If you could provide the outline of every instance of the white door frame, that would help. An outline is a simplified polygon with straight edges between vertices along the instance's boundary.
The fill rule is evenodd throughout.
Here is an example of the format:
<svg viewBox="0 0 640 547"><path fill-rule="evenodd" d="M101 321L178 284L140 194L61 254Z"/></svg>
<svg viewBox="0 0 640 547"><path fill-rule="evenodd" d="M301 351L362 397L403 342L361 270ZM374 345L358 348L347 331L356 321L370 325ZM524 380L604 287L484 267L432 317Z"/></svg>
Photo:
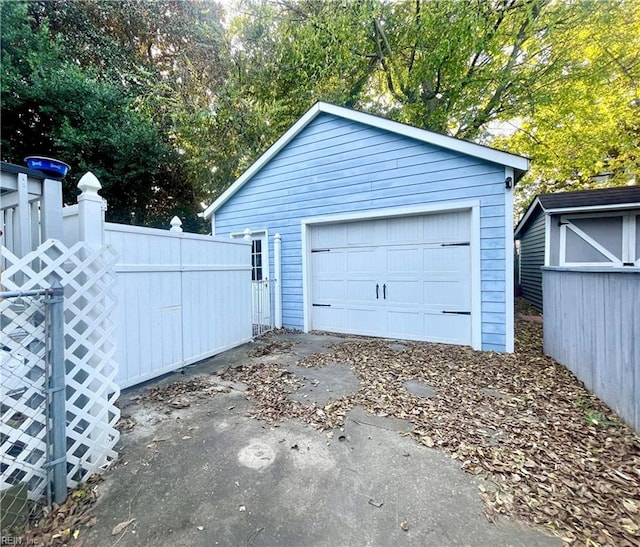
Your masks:
<svg viewBox="0 0 640 547"><path fill-rule="evenodd" d="M262 279L258 280L252 280L252 298L253 318L254 324L267 319L273 324L271 304L270 281L272 278L270 272L269 249L268 228L253 229L249 228L251 232L250 236L251 240L259 240L263 243L261 244L262 264ZM246 231L229 233L232 239L244 239ZM257 313L256 314L256 310L261 310Z"/></svg>
<svg viewBox="0 0 640 547"><path fill-rule="evenodd" d="M419 215L424 214L452 212L466 210L471 210L470 236L471 248L471 345L473 349L480 350L482 346L481 334L481 272L480 249L480 200L469 200L465 201L446 202L405 207L377 209L324 216L308 217L301 220L302 263L303 309L304 333L313 329L311 322L311 259L310 228L318 225L363 220L368 220Z"/></svg>

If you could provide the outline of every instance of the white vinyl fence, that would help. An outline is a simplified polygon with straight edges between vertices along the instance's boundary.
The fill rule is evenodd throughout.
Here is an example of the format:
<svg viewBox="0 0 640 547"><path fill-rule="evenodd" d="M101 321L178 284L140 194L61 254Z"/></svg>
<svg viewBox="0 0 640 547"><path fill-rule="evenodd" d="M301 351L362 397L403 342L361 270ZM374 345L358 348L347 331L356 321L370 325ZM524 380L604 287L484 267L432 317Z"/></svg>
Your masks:
<svg viewBox="0 0 640 547"><path fill-rule="evenodd" d="M640 431L640 269L635 267L617 268L584 268L544 267L543 272L544 338L544 352L571 370L582 382L630 424Z"/></svg>
<svg viewBox="0 0 640 547"><path fill-rule="evenodd" d="M116 358L120 366L117 382L123 389L204 359L248 341L252 338L250 242L171 231L105 223L105 241L119 256L115 269L118 281L115 291L118 301L115 318L118 340Z"/></svg>

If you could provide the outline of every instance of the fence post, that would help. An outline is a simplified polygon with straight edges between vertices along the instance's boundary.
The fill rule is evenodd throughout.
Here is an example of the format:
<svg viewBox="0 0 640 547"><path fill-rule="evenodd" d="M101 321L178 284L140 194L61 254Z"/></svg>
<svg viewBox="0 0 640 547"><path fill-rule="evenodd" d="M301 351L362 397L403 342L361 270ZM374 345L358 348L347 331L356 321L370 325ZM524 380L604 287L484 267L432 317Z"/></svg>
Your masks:
<svg viewBox="0 0 640 547"><path fill-rule="evenodd" d="M170 224L171 226L170 231L175 232L183 232L182 226L182 222L178 216L175 216L171 219Z"/></svg>
<svg viewBox="0 0 640 547"><path fill-rule="evenodd" d="M282 287L281 282L281 235L277 232L274 237L274 266L275 288L274 300L275 308L275 327L278 329L282 328L282 296L281 291Z"/></svg>
<svg viewBox="0 0 640 547"><path fill-rule="evenodd" d="M102 247L104 240L104 221L103 198L97 193L101 188L100 181L90 172L88 172L79 180L78 187L81 193L78 199L79 229L79 240L88 244L91 248L96 249Z"/></svg>
<svg viewBox="0 0 640 547"><path fill-rule="evenodd" d="M65 501L67 493L66 452L67 448L66 433L66 397L64 321L64 290L56 279L48 291L47 304L49 308L50 327L49 366L50 375L48 388L49 398L49 417L50 423L49 444L51 448L49 465L50 473L50 480L53 484L53 501L58 504Z"/></svg>

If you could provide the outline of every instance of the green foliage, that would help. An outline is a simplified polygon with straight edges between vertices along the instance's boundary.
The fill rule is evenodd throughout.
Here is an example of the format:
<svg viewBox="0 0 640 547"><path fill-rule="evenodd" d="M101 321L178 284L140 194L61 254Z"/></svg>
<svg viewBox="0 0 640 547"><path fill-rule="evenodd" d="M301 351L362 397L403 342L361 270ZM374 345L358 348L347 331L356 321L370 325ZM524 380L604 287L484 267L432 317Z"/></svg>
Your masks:
<svg viewBox="0 0 640 547"><path fill-rule="evenodd" d="M594 175L610 173L609 184L624 184L638 172L640 37L640 0L583 0L574 3L551 0L278 0L242 0L223 28L221 6L210 0L133 0L125 2L102 0L36 0L2 3L2 159L17 162L30 153L53 155L70 163L74 169L66 182L65 197L71 201L78 176L91 169L101 180L110 206L109 219L163 226L177 213L188 227L201 228L196 216L200 202L210 203L316 101L322 100L375 113L406 123L497 146L532 157L532 172L517 186L520 206L538 192L594 185ZM515 120L519 130L509 138L495 139L491 129L494 123Z"/></svg>
<svg viewBox="0 0 640 547"><path fill-rule="evenodd" d="M621 0L589 4L589 17L579 26L567 26L560 29L555 39L572 44L561 80L549 84L549 99L533 104L529 112L522 111L520 129L512 137L499 143L514 152L532 157L532 170L519 185L519 205L522 210L536 194L566 189L575 190L598 186L603 178L608 186L624 185L633 181L640 171L640 32L640 2Z"/></svg>
<svg viewBox="0 0 640 547"><path fill-rule="evenodd" d="M78 177L90 169L103 183L103 195L109 202L108 219L121 222L165 226L174 214L181 216L187 228L200 231L203 224L196 217L201 197L193 180L189 178L189 163L176 145L174 126L177 86L190 83L187 69L177 61L151 59L155 65L145 64L140 50L158 47L148 42L142 49L135 34L144 25L129 12L140 15L142 7L161 9L160 3L86 2L4 3L2 11L2 159L21 163L24 156L35 153L62 158L74 168L65 181L65 199L72 202ZM119 9L131 17L120 20L112 13ZM165 102L158 91L163 85L167 89ZM88 48L88 37L97 44L95 49ZM124 36L131 38L130 48L126 47ZM170 75L165 69L170 63L173 71ZM181 60L191 63L185 54ZM101 27L99 18L105 16Z"/></svg>

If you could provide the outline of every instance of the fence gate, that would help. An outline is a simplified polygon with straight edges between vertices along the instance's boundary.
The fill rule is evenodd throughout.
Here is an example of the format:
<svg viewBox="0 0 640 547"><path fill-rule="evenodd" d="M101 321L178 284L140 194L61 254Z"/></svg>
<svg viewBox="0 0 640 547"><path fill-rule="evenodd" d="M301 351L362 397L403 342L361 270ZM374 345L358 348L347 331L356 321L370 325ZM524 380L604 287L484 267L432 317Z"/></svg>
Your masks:
<svg viewBox="0 0 640 547"><path fill-rule="evenodd" d="M65 380L64 372L63 289L59 288L17 292L0 292L0 321L2 329L0 336L0 451L2 455L0 467L0 521L3 538L17 535L33 505L28 502L41 500L63 502L66 495Z"/></svg>
<svg viewBox="0 0 640 547"><path fill-rule="evenodd" d="M255 337L274 329L274 317L272 312L273 306L272 306L274 282L266 277L265 279L252 281L252 312L253 334Z"/></svg>

